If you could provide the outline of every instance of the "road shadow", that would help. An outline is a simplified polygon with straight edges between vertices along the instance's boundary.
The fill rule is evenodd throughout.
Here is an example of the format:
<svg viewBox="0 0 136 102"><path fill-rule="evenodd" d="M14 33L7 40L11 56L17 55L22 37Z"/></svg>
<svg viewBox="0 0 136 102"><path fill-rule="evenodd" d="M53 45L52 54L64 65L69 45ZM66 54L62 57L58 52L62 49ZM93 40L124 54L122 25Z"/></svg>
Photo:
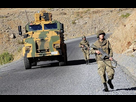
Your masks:
<svg viewBox="0 0 136 102"><path fill-rule="evenodd" d="M79 59L81 60L74 60L68 61L67 65L65 66L70 66L77 65L86 64L85 60L83 59ZM96 60L94 59L90 59L89 62L90 64L96 62Z"/></svg>
<svg viewBox="0 0 136 102"><path fill-rule="evenodd" d="M40 64L36 66L32 66L34 67L32 69L45 68L59 67L59 62L50 62L52 63ZM71 60L66 63L68 64L60 67L68 66L72 66L79 65L86 64L85 60L84 59L81 59L77 60ZM96 62L96 60L94 59L90 59L89 62L90 64Z"/></svg>

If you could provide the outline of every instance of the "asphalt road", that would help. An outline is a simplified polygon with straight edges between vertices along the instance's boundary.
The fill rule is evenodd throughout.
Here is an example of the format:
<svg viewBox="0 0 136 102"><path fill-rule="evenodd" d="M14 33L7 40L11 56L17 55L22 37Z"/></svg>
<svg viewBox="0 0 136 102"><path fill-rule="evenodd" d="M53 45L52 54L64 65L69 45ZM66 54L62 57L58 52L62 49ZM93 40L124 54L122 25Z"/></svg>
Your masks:
<svg viewBox="0 0 136 102"><path fill-rule="evenodd" d="M40 62L39 61L38 66L34 67L30 70L25 70L23 63L23 59L4 66L3 68L0 68L0 95L136 95L136 82L128 75L122 70L123 66L120 66L115 69L116 73L113 82L115 89L113 89L108 92L104 92L102 91L103 87L99 76L97 72L97 65L94 59L94 55L90 55L90 65L86 65L83 58L83 54L78 46L78 45L81 40L82 39L77 39L73 40L70 40L65 43L67 43L68 57L68 65L66 66L58 66L58 62L57 61L49 62ZM96 41L96 36L92 36L94 37L89 37L88 40L91 44Z"/></svg>

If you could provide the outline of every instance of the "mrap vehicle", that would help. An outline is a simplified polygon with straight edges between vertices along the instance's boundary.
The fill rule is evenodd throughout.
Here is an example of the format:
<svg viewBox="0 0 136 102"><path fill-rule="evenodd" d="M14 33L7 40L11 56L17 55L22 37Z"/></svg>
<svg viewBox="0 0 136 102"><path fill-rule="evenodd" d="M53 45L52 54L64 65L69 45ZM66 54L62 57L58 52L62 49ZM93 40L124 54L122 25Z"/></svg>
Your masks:
<svg viewBox="0 0 136 102"><path fill-rule="evenodd" d="M58 21L54 20L53 22L52 19L52 14L47 12L44 10L39 13L36 13L35 16L35 21L28 22L26 26L25 27L25 34L23 34L24 37L23 42L24 42L23 53L25 69L30 69L33 67L31 66L36 66L38 61L47 61L58 60L60 66L68 64L67 63L67 48L65 43L64 42L64 25ZM19 35L23 36L22 35L22 28L21 26L18 26Z"/></svg>

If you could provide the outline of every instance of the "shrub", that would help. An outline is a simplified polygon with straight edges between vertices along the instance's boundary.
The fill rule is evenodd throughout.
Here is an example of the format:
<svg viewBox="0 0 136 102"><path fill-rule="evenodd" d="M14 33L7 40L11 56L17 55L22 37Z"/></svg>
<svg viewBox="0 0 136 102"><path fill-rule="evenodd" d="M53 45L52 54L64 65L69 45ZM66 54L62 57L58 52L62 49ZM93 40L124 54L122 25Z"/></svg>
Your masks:
<svg viewBox="0 0 136 102"><path fill-rule="evenodd" d="M13 54L7 53L9 52L5 52L1 54L0 57L0 64L2 65L8 63L9 63L14 60Z"/></svg>
<svg viewBox="0 0 136 102"><path fill-rule="evenodd" d="M72 24L76 24L76 20L72 20Z"/></svg>
<svg viewBox="0 0 136 102"><path fill-rule="evenodd" d="M121 16L122 18L126 18L130 16L130 14L128 13L124 14L126 15L122 14Z"/></svg>

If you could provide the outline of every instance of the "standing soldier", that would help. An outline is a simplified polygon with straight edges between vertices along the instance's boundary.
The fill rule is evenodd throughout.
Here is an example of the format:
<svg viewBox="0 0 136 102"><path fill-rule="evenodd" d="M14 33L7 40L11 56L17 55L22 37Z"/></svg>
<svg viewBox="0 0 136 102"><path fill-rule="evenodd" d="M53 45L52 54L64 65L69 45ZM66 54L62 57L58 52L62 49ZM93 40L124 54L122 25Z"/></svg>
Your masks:
<svg viewBox="0 0 136 102"><path fill-rule="evenodd" d="M104 86L104 90L102 91L108 92L108 88L106 78L106 73L107 71L108 79L108 83L111 89L114 89L114 87L112 83L112 81L114 77L114 69L110 66L112 66L111 63L112 59L113 60L112 56L113 58L113 52L109 41L104 38L105 34L106 33L102 30L100 30L97 32L97 36L98 40L93 44L98 48L100 48L110 56L111 57L105 57L103 60L101 57L102 55L100 51L93 48L91 48L91 54L95 54L97 63L98 65L98 72L101 78L102 82Z"/></svg>
<svg viewBox="0 0 136 102"><path fill-rule="evenodd" d="M89 64L90 53L89 55L90 46L89 42L86 40L86 36L84 36L83 35L82 40L79 45L79 46L84 54L85 60L87 65L88 64Z"/></svg>

